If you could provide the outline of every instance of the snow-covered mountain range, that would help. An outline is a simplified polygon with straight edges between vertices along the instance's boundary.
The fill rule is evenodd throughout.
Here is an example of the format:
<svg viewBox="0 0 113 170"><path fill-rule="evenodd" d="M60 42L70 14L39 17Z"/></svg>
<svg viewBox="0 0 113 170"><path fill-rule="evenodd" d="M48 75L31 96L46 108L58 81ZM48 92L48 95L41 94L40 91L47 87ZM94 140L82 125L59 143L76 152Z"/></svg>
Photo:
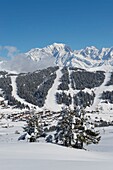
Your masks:
<svg viewBox="0 0 113 170"><path fill-rule="evenodd" d="M93 46L89 47L84 48L86 49L77 50L73 50L68 46L64 44L59 44L55 43L51 45L41 49L42 48L38 48L32 49L26 53L27 58L37 62L40 66L40 68L43 67L43 62L46 66L52 66L56 65L61 66L65 66L76 67L80 68L89 69L93 68L101 70L106 70L105 67L106 65L107 69L109 66L111 70L112 66L113 66L113 48L103 48L100 50Z"/></svg>
<svg viewBox="0 0 113 170"><path fill-rule="evenodd" d="M93 46L84 48L85 49L77 50L73 50L68 46L64 44L56 43L53 44L43 48L36 48L32 49L26 53L20 54L14 57L10 60L6 61L1 61L0 64L0 70L7 70L21 72L28 72L37 70L42 69L53 66L65 66L81 68L89 70L102 70L104 71L113 70L113 47L111 48L104 48L100 49L100 50Z"/></svg>

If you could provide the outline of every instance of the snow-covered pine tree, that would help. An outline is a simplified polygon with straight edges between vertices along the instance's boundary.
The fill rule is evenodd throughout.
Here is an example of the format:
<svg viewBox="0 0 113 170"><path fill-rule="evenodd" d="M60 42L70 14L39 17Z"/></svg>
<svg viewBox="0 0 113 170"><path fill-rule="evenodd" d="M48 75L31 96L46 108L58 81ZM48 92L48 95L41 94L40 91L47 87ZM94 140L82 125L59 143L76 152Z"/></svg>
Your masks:
<svg viewBox="0 0 113 170"><path fill-rule="evenodd" d="M40 114L33 112L32 112L28 120L27 121L27 126L25 127L24 128L26 132L30 135L30 142L35 142L37 138L41 137L44 133L43 128L41 116Z"/></svg>
<svg viewBox="0 0 113 170"><path fill-rule="evenodd" d="M55 143L57 143L61 144L65 146L71 146L77 148L83 149L83 145L84 143L89 144L94 143L94 144L98 143L100 139L99 132L97 131L95 131L94 127L90 121L89 122L88 118L85 118L85 113L84 109L77 108L73 111L69 109L63 109L61 112L61 116L59 120L57 125L57 129L55 135L54 134L55 138L54 136Z"/></svg>
<svg viewBox="0 0 113 170"><path fill-rule="evenodd" d="M69 111L71 110L65 109L61 111L61 115L57 125L56 132L54 136L55 143L59 143L65 146L70 146L72 145L73 135L73 127L72 129L73 121L73 112Z"/></svg>
<svg viewBox="0 0 113 170"><path fill-rule="evenodd" d="M76 122L75 125L75 129L79 129L76 132L76 142L74 147L81 148L83 148L83 145L84 143L88 145L89 144L93 143L94 144L98 144L101 138L99 131L96 131L94 127L94 124L90 121L88 117L86 117L86 114L84 109L82 107L79 112L81 113L79 114L80 116L78 120L77 121L77 116L75 122Z"/></svg>

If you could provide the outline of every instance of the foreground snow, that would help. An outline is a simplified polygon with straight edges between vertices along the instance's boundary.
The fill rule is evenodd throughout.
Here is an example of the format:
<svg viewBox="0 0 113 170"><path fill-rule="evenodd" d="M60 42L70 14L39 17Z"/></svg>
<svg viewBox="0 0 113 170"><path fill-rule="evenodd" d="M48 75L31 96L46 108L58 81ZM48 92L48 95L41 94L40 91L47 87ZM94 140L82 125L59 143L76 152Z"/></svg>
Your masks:
<svg viewBox="0 0 113 170"><path fill-rule="evenodd" d="M94 169L112 170L113 168L113 161L112 163L113 154L101 153L78 150L63 147L50 144L46 144L42 143L43 144L37 143L32 143L34 144L28 143L17 143L15 144L2 144L0 147L0 166L2 170L9 170L7 169L16 170L29 170L33 169L33 170L37 169L44 170L70 170L78 168L80 170L85 169L83 170L89 169L96 170Z"/></svg>
<svg viewBox="0 0 113 170"><path fill-rule="evenodd" d="M84 170L89 169L96 170L94 169L112 170L113 167L112 158L113 155L105 154L80 150L76 150L69 148L67 148L50 144L41 144L37 143L33 144L27 143L20 143L16 144L11 144L5 145L7 144L2 144L0 148L0 166L2 170L9 170L7 169L16 170L37 170L35 169L44 170L71 170L75 169Z"/></svg>
<svg viewBox="0 0 113 170"><path fill-rule="evenodd" d="M102 137L102 138L101 142L97 145L91 145L87 147L87 150L82 150L64 147L53 144L45 143L44 142L38 143L29 143L26 141L17 141L18 138L20 134L15 134L16 129L17 130L21 133L22 133L22 126L23 126L25 122L9 122L9 128L2 128L3 123L5 123L5 119L1 122L0 135L0 169L3 170L36 170L72 170L76 169L81 170L93 170L97 169L108 170L112 170L113 168L113 141L112 143L113 135L113 127L107 127L103 129L103 128L100 129Z"/></svg>

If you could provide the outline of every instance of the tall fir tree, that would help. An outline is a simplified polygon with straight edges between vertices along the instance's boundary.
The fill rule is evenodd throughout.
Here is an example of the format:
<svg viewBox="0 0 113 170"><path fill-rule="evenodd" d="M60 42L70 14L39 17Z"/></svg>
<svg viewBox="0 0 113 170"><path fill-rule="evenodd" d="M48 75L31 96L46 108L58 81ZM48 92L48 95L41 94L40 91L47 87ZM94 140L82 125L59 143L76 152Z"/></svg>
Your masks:
<svg viewBox="0 0 113 170"><path fill-rule="evenodd" d="M73 113L68 111L66 108L65 110L61 111L61 116L59 122L58 120L57 128L55 136L55 141L56 143L60 143L64 145L65 146L70 146L72 142L73 138L73 131L72 127L73 119Z"/></svg>

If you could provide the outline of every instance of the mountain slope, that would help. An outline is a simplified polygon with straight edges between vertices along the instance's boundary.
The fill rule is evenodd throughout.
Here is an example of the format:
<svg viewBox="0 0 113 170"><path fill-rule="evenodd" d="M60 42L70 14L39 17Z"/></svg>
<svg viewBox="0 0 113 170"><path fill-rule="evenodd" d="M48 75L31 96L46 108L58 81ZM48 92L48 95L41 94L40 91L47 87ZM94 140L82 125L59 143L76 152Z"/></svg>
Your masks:
<svg viewBox="0 0 113 170"><path fill-rule="evenodd" d="M86 70L73 67L50 67L46 69L24 74L9 74L6 72L0 72L0 82L1 96L5 98L9 105L14 107L21 108L35 108L39 110L44 109L55 111L60 111L64 106L68 106L72 108L77 105L81 105L86 109L90 111L94 111L99 109L103 112L112 112L113 106L113 100L112 102L113 94L113 72L95 71L96 72L86 71Z"/></svg>

